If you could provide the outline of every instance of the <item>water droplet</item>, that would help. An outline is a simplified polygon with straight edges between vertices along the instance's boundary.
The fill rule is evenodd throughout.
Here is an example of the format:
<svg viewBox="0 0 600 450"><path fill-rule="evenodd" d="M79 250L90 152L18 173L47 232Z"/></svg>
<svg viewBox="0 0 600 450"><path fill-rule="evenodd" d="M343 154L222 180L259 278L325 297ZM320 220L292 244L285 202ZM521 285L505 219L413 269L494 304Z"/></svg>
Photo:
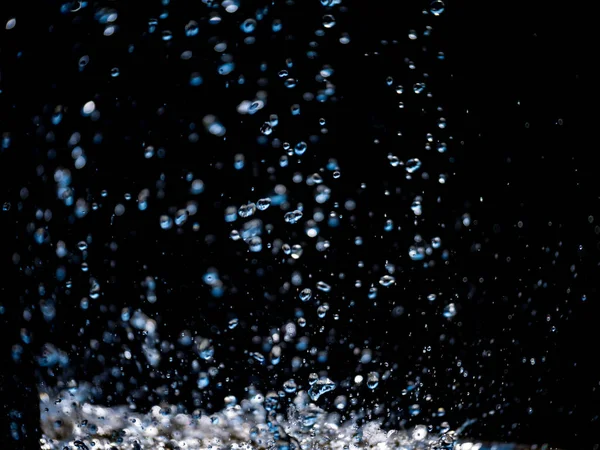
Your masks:
<svg viewBox="0 0 600 450"><path fill-rule="evenodd" d="M301 290L299 294L299 297L301 301L306 302L310 300L312 296L312 292L310 288L305 288Z"/></svg>
<svg viewBox="0 0 600 450"><path fill-rule="evenodd" d="M411 205L411 209L416 216L418 216L422 215L422 208L421 197L417 197L412 203Z"/></svg>
<svg viewBox="0 0 600 450"><path fill-rule="evenodd" d="M379 373L375 372L370 372L367 377L367 385L369 389L376 389L379 384Z"/></svg>
<svg viewBox="0 0 600 450"><path fill-rule="evenodd" d="M412 438L416 441L424 441L428 434L427 427L423 425L417 425L412 431Z"/></svg>
<svg viewBox="0 0 600 450"><path fill-rule="evenodd" d="M86 103L85 103L82 109L82 113L87 116L87 115L91 115L95 110L96 108L95 102L94 101L90 101Z"/></svg>
<svg viewBox="0 0 600 450"><path fill-rule="evenodd" d="M291 257L296 260L300 258L303 252L303 251L302 247L298 244L296 244L291 247Z"/></svg>
<svg viewBox="0 0 600 450"><path fill-rule="evenodd" d="M296 223L302 218L303 214L301 211L297 210L286 213L284 216L284 220L288 223L294 224Z"/></svg>
<svg viewBox="0 0 600 450"><path fill-rule="evenodd" d="M332 28L336 23L335 19L333 15L328 14L323 16L323 26L328 29Z"/></svg>
<svg viewBox="0 0 600 450"><path fill-rule="evenodd" d="M320 396L335 389L337 385L333 381L328 378L320 379L315 381L311 386L308 392L309 396L310 396L311 400L316 401L320 398Z"/></svg>
<svg viewBox="0 0 600 450"><path fill-rule="evenodd" d="M266 197L268 198L262 198L257 201L256 205L259 210L263 211L267 209L268 209L271 204L272 201L271 198Z"/></svg>
<svg viewBox="0 0 600 450"><path fill-rule="evenodd" d="M190 80L189 82L190 86L200 86L203 82L203 77L197 72L193 72L190 76Z"/></svg>
<svg viewBox="0 0 600 450"><path fill-rule="evenodd" d="M413 89L415 94L420 94L424 90L426 86L425 83L424 83L419 82L414 84Z"/></svg>
<svg viewBox="0 0 600 450"><path fill-rule="evenodd" d="M260 252L262 249L262 240L259 236L255 236L250 239L248 243L249 245L249 250L252 252Z"/></svg>
<svg viewBox="0 0 600 450"><path fill-rule="evenodd" d="M186 209L181 209L176 212L175 217L175 224L178 226L182 226L187 221L189 213Z"/></svg>
<svg viewBox="0 0 600 450"><path fill-rule="evenodd" d="M325 303L326 304L320 305L317 309L317 314L319 318L323 319L326 315L329 309L329 305Z"/></svg>
<svg viewBox="0 0 600 450"><path fill-rule="evenodd" d="M273 130L272 124L268 122L264 122L260 129L260 131L263 135L267 136L271 134L272 134Z"/></svg>
<svg viewBox="0 0 600 450"><path fill-rule="evenodd" d="M457 311L454 303L449 303L444 309L443 316L450 319L456 316Z"/></svg>
<svg viewBox="0 0 600 450"><path fill-rule="evenodd" d="M250 19L246 19L240 26L240 29L245 33L252 33L256 28L257 24L256 20L249 18Z"/></svg>
<svg viewBox="0 0 600 450"><path fill-rule="evenodd" d="M199 31L199 27L197 22L193 20L190 20L185 26L185 32L186 36L191 37L195 36L197 35Z"/></svg>
<svg viewBox="0 0 600 450"><path fill-rule="evenodd" d="M331 290L331 286L328 284L322 281L318 281L316 284L317 289L318 289L324 292L330 292Z"/></svg>
<svg viewBox="0 0 600 450"><path fill-rule="evenodd" d="M286 381L285 381L283 385L285 392L290 393L294 393L297 389L297 385L294 379L290 379Z"/></svg>
<svg viewBox="0 0 600 450"><path fill-rule="evenodd" d="M405 170L409 173L411 174L415 172L420 169L421 165L421 161L417 158L412 158L407 161L405 166Z"/></svg>
<svg viewBox="0 0 600 450"><path fill-rule="evenodd" d="M388 287L395 283L395 277L394 277L390 275L385 275L381 277L379 281L379 284L385 287Z"/></svg>
<svg viewBox="0 0 600 450"><path fill-rule="evenodd" d="M165 215L161 215L160 218L160 227L164 230L166 230L172 228L173 224L173 221L169 216Z"/></svg>
<svg viewBox="0 0 600 450"><path fill-rule="evenodd" d="M445 9L445 5L443 1L441 0L435 0L431 2L430 7L430 11L434 16L438 16L442 14L443 13Z"/></svg>

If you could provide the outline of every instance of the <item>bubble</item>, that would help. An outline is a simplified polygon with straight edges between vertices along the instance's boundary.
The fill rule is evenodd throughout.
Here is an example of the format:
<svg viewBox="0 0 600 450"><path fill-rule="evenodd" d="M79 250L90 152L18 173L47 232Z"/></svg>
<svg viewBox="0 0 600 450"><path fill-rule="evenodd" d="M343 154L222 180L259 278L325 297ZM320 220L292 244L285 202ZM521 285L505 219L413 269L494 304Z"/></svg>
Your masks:
<svg viewBox="0 0 600 450"><path fill-rule="evenodd" d="M445 5L443 1L441 0L435 0L431 2L430 7L430 11L434 16L438 16L442 14L443 13L445 9Z"/></svg>
<svg viewBox="0 0 600 450"><path fill-rule="evenodd" d="M427 296L427 299L430 301L435 301L437 297L436 294L432 293Z"/></svg>

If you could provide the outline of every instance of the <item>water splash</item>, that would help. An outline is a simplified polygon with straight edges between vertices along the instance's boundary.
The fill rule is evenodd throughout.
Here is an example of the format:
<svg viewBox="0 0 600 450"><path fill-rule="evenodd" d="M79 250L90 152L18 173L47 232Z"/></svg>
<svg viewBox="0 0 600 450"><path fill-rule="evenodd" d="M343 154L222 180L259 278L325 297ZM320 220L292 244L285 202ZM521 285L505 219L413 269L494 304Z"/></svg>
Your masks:
<svg viewBox="0 0 600 450"><path fill-rule="evenodd" d="M166 404L156 405L147 412L136 412L125 406L109 407L88 403L90 385L73 386L53 395L43 391L41 398L43 437L40 450L89 449L108 450L161 448L210 449L258 449L296 450L305 449L356 450L360 449L441 450L513 450L530 448L511 444L493 444L461 439L460 434L469 423L455 430L445 429L434 432L424 424L403 430L383 430L380 421L371 421L359 426L356 419L342 419L340 412L329 413L311 402L311 396L302 390L287 404L278 405L278 395L264 396L251 388L248 397L240 401L230 396L225 399L226 407L219 412L207 414L199 409L188 415L177 406Z"/></svg>

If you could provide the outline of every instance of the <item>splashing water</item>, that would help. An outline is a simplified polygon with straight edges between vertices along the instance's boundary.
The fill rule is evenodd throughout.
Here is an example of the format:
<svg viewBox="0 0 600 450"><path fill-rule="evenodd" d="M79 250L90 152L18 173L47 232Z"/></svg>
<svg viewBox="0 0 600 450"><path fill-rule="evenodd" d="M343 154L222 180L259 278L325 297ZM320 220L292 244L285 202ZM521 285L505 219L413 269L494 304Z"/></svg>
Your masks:
<svg viewBox="0 0 600 450"><path fill-rule="evenodd" d="M41 394L43 437L40 449L47 450L71 448L109 450L115 449L168 448L207 449L223 448L236 449L272 449L285 450L318 448L339 449L433 449L477 450L492 449L513 450L529 448L522 446L475 442L458 438L461 430L431 433L426 426L420 425L408 430L382 430L380 421L372 421L359 427L354 420L341 421L339 412L329 413L313 404L306 392L300 391L284 410L276 411L277 396L265 397L251 389L248 398L239 401L234 397L226 398L227 408L209 415L200 410L188 415L174 405L157 405L145 414L136 413L126 406L114 407L97 406L87 402L89 386L81 385L72 387L52 396L45 392Z"/></svg>
<svg viewBox="0 0 600 450"><path fill-rule="evenodd" d="M410 279L451 265L453 236L467 235L477 220L464 209L444 213L437 206L450 191L454 174L453 123L434 99L436 71L421 69L444 60L443 53L427 51L433 26L410 29L402 41L371 43L351 33L350 6L339 0L321 0L307 9L309 36L294 36L294 2L252 7L236 0L205 1L191 9L163 0L160 9L143 11L143 31L124 21L128 8L116 1L110 8L84 1L64 3L55 13L70 19L56 22L63 32L86 22L95 38L107 43L107 53L76 55L77 84L89 80L90 91L46 106L35 118L39 163L12 203L4 203L3 212L20 214L15 222L22 244L12 261L33 283L26 295L35 299L20 312L25 322L10 353L16 363L26 358L26 349L34 348L41 410L42 449L273 449L278 450L341 449L517 449L512 445L475 442L464 437L473 421L458 415L462 407L432 393L443 383L451 390L477 391L478 365L451 358L463 311L460 296L435 285L436 275L414 284ZM374 112L367 118L376 137L365 143L356 138L366 168L351 169L354 146L340 147L336 137L356 132L337 122L353 86L347 49L357 42L378 48L406 46L407 55L393 75L370 70L396 113L402 118L391 125ZM169 68L156 81L168 92L162 97L137 85L154 71L153 63ZM413 353L408 347L418 326L435 336ZM433 25L448 7L436 0L422 11ZM18 32L22 22L11 17L4 28L7 33ZM387 329L402 329L399 343L386 336ZM14 440L19 440L18 411L12 414ZM425 285L424 293L406 294L413 284ZM2 151L11 149L11 135L3 134ZM150 71L138 72L138 63L149 60ZM362 56L378 59L379 49ZM382 171L367 178L370 166ZM381 205L366 197L382 195ZM229 393L245 391L244 399ZM100 78L106 89L93 84Z"/></svg>

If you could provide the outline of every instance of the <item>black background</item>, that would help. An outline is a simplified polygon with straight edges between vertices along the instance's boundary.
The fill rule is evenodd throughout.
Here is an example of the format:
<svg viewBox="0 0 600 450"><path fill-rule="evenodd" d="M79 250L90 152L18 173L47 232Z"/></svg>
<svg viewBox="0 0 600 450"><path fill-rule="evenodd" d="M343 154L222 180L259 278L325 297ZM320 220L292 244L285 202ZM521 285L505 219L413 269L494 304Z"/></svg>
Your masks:
<svg viewBox="0 0 600 450"><path fill-rule="evenodd" d="M368 342L377 363L398 363L397 373L372 392L362 388L359 401L371 410L376 402L392 405L385 425L397 428L411 402L400 393L418 375L454 427L471 417L479 420L468 429L473 438L592 449L598 425L597 331L598 207L593 123L587 114L590 92L585 87L586 10L538 2L449 2L441 17L420 14L427 2L349 2L336 27L351 34L352 44L342 47L332 38L323 39L318 63L301 59L323 13L319 2L273 6L271 16L282 18L290 39L281 39L246 50L231 50L250 80L255 78L259 61L266 61L273 80L288 56L298 60L297 78L309 82L323 63L334 66L337 103L303 105L300 122L284 121L282 135L292 142L318 130L317 117L327 117L329 132L296 169L306 175L325 165L329 156L339 159L343 177L331 184L335 201L356 198L358 209L340 228L321 231L334 244L325 262L311 243L294 268L263 253L249 256L243 244L234 246L222 219L223 207L252 200L275 185L264 169L276 163L281 153L252 143L256 122L241 123L225 144L205 135L197 145L187 143L185 126L209 113L233 122L238 101L251 97L257 88L217 89L219 75L209 76L197 91L186 86L191 68L178 60L186 38L176 35L170 47L147 31L147 19L161 13L160 4L118 4L120 32L112 39L103 39L90 11L77 21L58 13L58 2L39 3L35 12L2 10L2 18L19 17L13 34L2 31L1 132L11 132L12 146L0 154L1 202L11 202L11 209L1 213L4 321L2 361L6 360L1 396L10 411L9 393L18 386L15 406L27 399L35 409L33 362L11 363L10 350L21 327L34 328L33 354L47 341L84 350L91 337L99 338L123 306L141 307L159 320L160 336L173 342L184 327L214 340L217 360L225 365L201 407L218 410L225 394L241 395L250 381L263 390L280 389L289 361L274 370L249 363L247 352L261 350L249 340L285 323L299 306L296 293L279 294L277 290L295 268L314 280L332 280L328 273L346 272L348 278L323 297L334 309L323 323L327 332L318 335L311 326L312 345L329 350L329 363L302 368L296 379L326 368L331 380L353 377L358 365L347 344ZM56 132L56 142L65 142L75 128L88 136L101 129L105 139L99 147L86 143L89 160L85 173L73 175L97 202L102 188L111 193L98 213L71 224L51 187L52 168L71 159L67 150L48 163L49 143L35 122L46 124L55 104L68 105L75 111ZM96 303L84 314L78 308L88 280L83 274L69 297L54 279L53 251L33 246L25 227L40 204L54 212L50 233L75 243L91 232L96 250L89 253L90 272L103 283L104 310ZM160 230L157 219L169 206L187 201L182 175L191 170L206 182L206 191L200 199L201 233ZM112 209L125 193L153 187L161 171L166 174L169 196L151 203L149 214L133 209L108 227ZM441 236L445 248L452 250L449 263L425 270L406 255L415 233ZM417 179L408 184L387 161L389 151L404 159L419 154L429 173L452 173L446 186ZM33 324L22 323L22 306L40 301L35 292L40 281L57 290L59 315L50 325L34 314ZM435 128L435 106L443 106L451 139L447 155L423 154L424 134ZM427 83L435 97L398 108L398 98L384 80L390 75L408 91L423 71L431 75ZM173 5L163 28L182 30L188 20L205 16L203 5ZM366 291L383 273L385 260L398 264L397 286L381 292L377 302L367 300ZM77 379L93 380L105 366L81 350L70 353ZM213 299L200 277L212 265L222 272L228 290L222 299ZM457 295L458 314L453 322L441 320L442 303L430 304L423 298L435 289L447 300ZM269 111L280 112L299 100L281 89L269 87ZM150 306L140 298L140 282L147 274L158 278L158 302ZM78 108L93 96L102 114L102 126L77 118ZM115 379L95 378L103 388L97 401L118 404L129 399L112 391ZM425 196L423 221L414 230L407 212L416 193ZM213 65L212 43L201 40L194 45L200 67ZM192 380L163 398L191 407ZM165 160L142 159L143 143L168 148ZM429 24L433 35L422 43L407 43L410 28L421 32ZM162 373L189 368L187 357L161 365ZM233 153L245 153L248 168L238 173L231 168ZM272 219L281 238L296 238L279 215ZM383 236L384 212L404 231ZM233 41L239 22L224 23L218 33ZM294 200L309 203L311 190L293 187ZM277 169L277 181L290 186L293 169ZM136 384L156 387L163 382L140 374ZM19 189L28 186L32 196L17 209ZM49 183L34 174L37 164L48 165ZM457 360L480 380L461 379ZM470 228L454 226L465 212L474 220ZM75 64L86 53L93 62L80 73ZM225 330L233 312L241 321L237 329ZM141 409L158 401L144 396L135 400ZM41 261L33 277L23 273L38 257ZM317 323L315 308L304 308L309 323ZM104 245L113 240L119 244L118 257ZM398 303L405 313L397 319L389 312ZM116 80L107 75L114 65L122 69ZM403 61L412 58L420 70L411 71ZM109 346L103 352L118 359L118 350ZM358 234L366 241L361 248L352 243ZM20 266L10 262L15 251L21 255ZM364 260L366 269L358 275L356 261ZM363 289L353 288L355 278L363 278ZM434 58L436 51L445 52L445 62ZM132 57L125 43L137 43ZM90 319L83 337L76 333ZM339 324L330 318L339 311Z"/></svg>

